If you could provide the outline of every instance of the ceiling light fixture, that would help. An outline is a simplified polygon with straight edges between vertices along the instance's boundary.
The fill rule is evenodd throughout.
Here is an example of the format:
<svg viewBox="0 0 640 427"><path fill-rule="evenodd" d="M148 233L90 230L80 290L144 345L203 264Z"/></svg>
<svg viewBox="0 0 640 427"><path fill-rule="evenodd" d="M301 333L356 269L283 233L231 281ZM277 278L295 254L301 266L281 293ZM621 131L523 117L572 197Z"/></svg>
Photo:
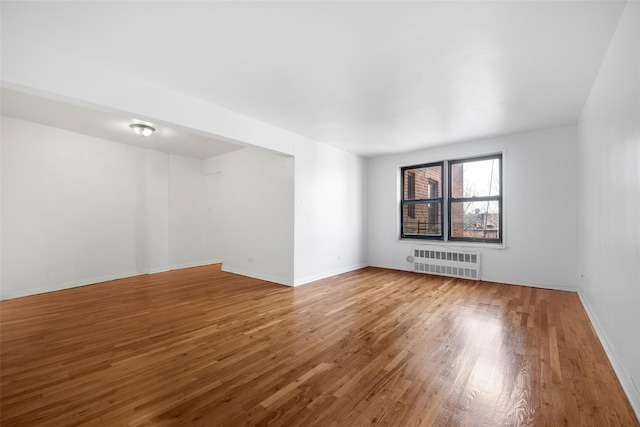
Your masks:
<svg viewBox="0 0 640 427"><path fill-rule="evenodd" d="M136 123L134 123L129 125L133 132L140 136L144 136L143 137L151 135L155 130L156 129L148 125Z"/></svg>

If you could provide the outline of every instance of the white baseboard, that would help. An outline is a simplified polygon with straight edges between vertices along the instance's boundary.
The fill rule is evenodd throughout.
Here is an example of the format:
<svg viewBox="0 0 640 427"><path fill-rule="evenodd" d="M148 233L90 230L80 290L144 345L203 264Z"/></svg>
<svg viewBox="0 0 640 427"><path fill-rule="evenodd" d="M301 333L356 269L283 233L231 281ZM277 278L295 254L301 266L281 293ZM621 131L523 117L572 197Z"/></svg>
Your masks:
<svg viewBox="0 0 640 427"><path fill-rule="evenodd" d="M572 292L578 292L578 287L571 285L562 285L545 283L533 282L522 280L518 280L514 281L510 280L492 279L482 277L480 280L490 282L501 283L513 285L531 287L544 289L557 290Z"/></svg>
<svg viewBox="0 0 640 427"><path fill-rule="evenodd" d="M202 266L222 263L222 259L213 259L211 260L201 261L189 263L179 264L173 265L169 267L169 270L175 270L189 268Z"/></svg>
<svg viewBox="0 0 640 427"><path fill-rule="evenodd" d="M534 282L525 280L504 278L493 278L482 275L480 280L482 281L499 283L520 286L534 287L544 289L559 290L573 292L577 292L579 287L572 285L566 285L537 282ZM368 264L372 267L389 269L403 271L413 272L411 263L399 263L391 265L387 265L383 264ZM429 273L424 273L420 272L417 274L431 274Z"/></svg>
<svg viewBox="0 0 640 427"><path fill-rule="evenodd" d="M294 280L294 286L298 286L306 284L340 274L346 273L352 271L367 267L369 265L365 263L359 263L326 272L308 276Z"/></svg>
<svg viewBox="0 0 640 427"><path fill-rule="evenodd" d="M278 284L287 286L291 286L291 280L275 276L267 275L244 269L231 266L228 266L223 264L222 271L266 281L271 282Z"/></svg>
<svg viewBox="0 0 640 427"><path fill-rule="evenodd" d="M128 273L123 273L101 276L64 283L59 284L27 288L4 290L2 292L1 299L4 300L57 291L67 289L99 283L114 280L137 276L144 274L139 272L126 272Z"/></svg>
<svg viewBox="0 0 640 427"><path fill-rule="evenodd" d="M59 284L52 285L18 289L2 289L0 299L4 300L51 292L99 283L114 280L132 277L147 274L152 274L174 270L201 266L221 263L220 258L211 260L154 268L146 272L135 271L95 277Z"/></svg>
<svg viewBox="0 0 640 427"><path fill-rule="evenodd" d="M586 296L582 291L578 291L578 295L597 334L599 339L603 346L608 358L635 413L639 421L640 419L640 392L634 382L614 348L592 309Z"/></svg>

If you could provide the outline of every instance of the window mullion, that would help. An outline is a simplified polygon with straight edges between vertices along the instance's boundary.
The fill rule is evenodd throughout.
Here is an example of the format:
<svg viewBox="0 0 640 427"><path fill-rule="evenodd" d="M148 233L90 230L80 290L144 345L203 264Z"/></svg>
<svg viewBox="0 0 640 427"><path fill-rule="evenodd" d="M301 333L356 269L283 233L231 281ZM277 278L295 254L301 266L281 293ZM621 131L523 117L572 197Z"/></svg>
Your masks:
<svg viewBox="0 0 640 427"><path fill-rule="evenodd" d="M499 196L490 196L474 197L450 198L451 202L475 202L494 201L498 201L502 198L498 195Z"/></svg>

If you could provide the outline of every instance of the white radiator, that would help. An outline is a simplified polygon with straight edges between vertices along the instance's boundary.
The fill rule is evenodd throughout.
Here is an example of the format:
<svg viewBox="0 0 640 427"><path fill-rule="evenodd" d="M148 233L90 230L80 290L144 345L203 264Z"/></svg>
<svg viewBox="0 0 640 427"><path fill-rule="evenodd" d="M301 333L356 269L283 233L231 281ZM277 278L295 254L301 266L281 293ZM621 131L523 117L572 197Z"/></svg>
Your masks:
<svg viewBox="0 0 640 427"><path fill-rule="evenodd" d="M435 274L476 280L480 280L481 276L481 253L472 253L468 252L435 250L428 248L414 248L411 255L406 259L413 264L412 271L417 272Z"/></svg>

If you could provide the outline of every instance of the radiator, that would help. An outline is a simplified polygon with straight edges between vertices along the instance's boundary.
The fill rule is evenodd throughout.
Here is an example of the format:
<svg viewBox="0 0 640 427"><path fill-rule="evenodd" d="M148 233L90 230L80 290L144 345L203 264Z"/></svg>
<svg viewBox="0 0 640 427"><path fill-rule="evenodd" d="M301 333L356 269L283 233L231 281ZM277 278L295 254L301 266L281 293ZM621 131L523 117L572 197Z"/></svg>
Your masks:
<svg viewBox="0 0 640 427"><path fill-rule="evenodd" d="M481 280L481 253L477 253L454 251L447 251L419 248L414 248L407 260L413 264L413 271L415 272L435 274L477 280Z"/></svg>

